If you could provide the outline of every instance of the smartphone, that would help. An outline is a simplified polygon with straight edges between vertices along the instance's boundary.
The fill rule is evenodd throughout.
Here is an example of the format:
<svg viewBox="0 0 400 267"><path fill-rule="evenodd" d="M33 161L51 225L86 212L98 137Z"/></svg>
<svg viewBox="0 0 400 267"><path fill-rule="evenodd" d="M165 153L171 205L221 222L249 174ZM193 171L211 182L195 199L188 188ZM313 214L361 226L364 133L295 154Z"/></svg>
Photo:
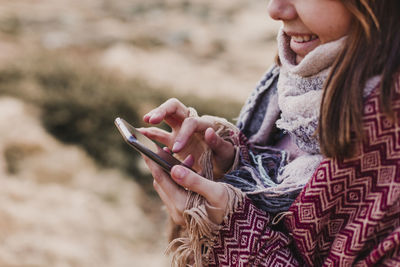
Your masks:
<svg viewBox="0 0 400 267"><path fill-rule="evenodd" d="M126 142L135 149L139 152L145 155L151 159L164 169L166 172L170 173L171 169L174 165L182 165L188 167L177 159L171 154L165 151L158 145L152 140L141 133L131 125L121 118L115 118L115 124L121 134Z"/></svg>

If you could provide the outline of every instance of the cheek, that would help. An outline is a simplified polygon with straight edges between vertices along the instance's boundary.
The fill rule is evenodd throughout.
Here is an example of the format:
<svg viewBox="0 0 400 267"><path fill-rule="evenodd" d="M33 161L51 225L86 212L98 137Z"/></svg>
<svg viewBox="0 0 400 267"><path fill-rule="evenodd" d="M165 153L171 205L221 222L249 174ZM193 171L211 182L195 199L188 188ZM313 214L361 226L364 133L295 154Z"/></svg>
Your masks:
<svg viewBox="0 0 400 267"><path fill-rule="evenodd" d="M344 36L348 34L351 26L351 20L347 18L339 19L336 17L325 16L321 15L319 18L315 18L309 28L312 32L316 34L320 39L321 43L325 43L333 41L339 39Z"/></svg>
<svg viewBox="0 0 400 267"><path fill-rule="evenodd" d="M334 24L332 23L327 31L326 35L327 41L326 39L327 42L339 39L344 36L348 34L351 26L350 20L344 19L346 20L342 20L337 23Z"/></svg>
<svg viewBox="0 0 400 267"><path fill-rule="evenodd" d="M348 11L340 1L318 0L318 4L314 2L314 6L312 8L309 6L305 6L299 7L303 13L299 12L303 15L302 17L303 23L307 26L310 31L319 36L321 43L324 43L336 40L346 35L349 31L351 26L352 18L350 11Z"/></svg>

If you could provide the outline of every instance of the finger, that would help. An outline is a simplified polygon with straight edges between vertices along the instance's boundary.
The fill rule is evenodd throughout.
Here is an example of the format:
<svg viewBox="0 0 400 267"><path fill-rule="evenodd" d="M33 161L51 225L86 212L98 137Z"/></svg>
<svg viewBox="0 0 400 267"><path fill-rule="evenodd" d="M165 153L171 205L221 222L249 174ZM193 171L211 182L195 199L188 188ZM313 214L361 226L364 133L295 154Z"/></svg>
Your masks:
<svg viewBox="0 0 400 267"><path fill-rule="evenodd" d="M166 206L168 211L175 223L180 225L184 225L184 221L182 215L186 204L187 192L180 187L170 178L168 174L163 171L157 164L148 158L149 157L144 156L144 159L152 174L154 178L153 186Z"/></svg>
<svg viewBox="0 0 400 267"><path fill-rule="evenodd" d="M164 148L163 146L163 150L169 154L172 154L172 152L169 148L165 146Z"/></svg>
<svg viewBox="0 0 400 267"><path fill-rule="evenodd" d="M158 184L156 180L153 181L153 186L156 191L163 202L167 208L169 212L170 213L171 213L172 207L170 206L172 202L167 195L162 189L159 184Z"/></svg>
<svg viewBox="0 0 400 267"><path fill-rule="evenodd" d="M220 158L225 159L232 156L234 153L234 148L232 144L228 141L224 140L224 139L217 135L213 128L208 128L205 132L205 133L204 137L205 141L212 150L215 156Z"/></svg>
<svg viewBox="0 0 400 267"><path fill-rule="evenodd" d="M153 185L163 202L165 203L168 210L175 223L182 225L184 224L182 215L185 207L187 195L187 191L177 185L166 172L165 172L154 162L148 158L144 157L146 163L151 171L154 178Z"/></svg>
<svg viewBox="0 0 400 267"><path fill-rule="evenodd" d="M174 127L181 123L188 115L189 112L186 106L184 105L178 100L174 98L171 98L157 108L151 111L143 117L148 123L155 124L161 123L164 119L170 127Z"/></svg>
<svg viewBox="0 0 400 267"><path fill-rule="evenodd" d="M174 207L173 203L174 203L162 189L160 185L158 184L156 180L153 181L153 186L161 199L166 207L170 216L171 216L173 221L177 224L180 225L184 225L184 221L181 212L177 212L179 211Z"/></svg>
<svg viewBox="0 0 400 267"><path fill-rule="evenodd" d="M149 123L149 120L154 112L154 109L148 112L148 113L143 116L143 121L147 123Z"/></svg>
<svg viewBox="0 0 400 267"><path fill-rule="evenodd" d="M225 187L218 183L208 180L194 172L180 165L177 165L172 168L171 172L171 176L177 183L186 188L203 196L207 200L209 204L217 208L225 208L227 195L226 194Z"/></svg>
<svg viewBox="0 0 400 267"><path fill-rule="evenodd" d="M172 144L173 140L172 139L171 133L169 133L169 132L156 127L150 127L146 128L138 128L139 131L146 136L151 139L161 143L168 146Z"/></svg>
<svg viewBox="0 0 400 267"><path fill-rule="evenodd" d="M191 168L194 165L195 161L193 155L189 154L182 163L187 166Z"/></svg>
<svg viewBox="0 0 400 267"><path fill-rule="evenodd" d="M157 115L156 114L160 112L161 104L160 106L150 111L146 114L143 116L143 120L147 123L151 123L150 120L153 116L153 114L156 118Z"/></svg>
<svg viewBox="0 0 400 267"><path fill-rule="evenodd" d="M162 122L167 115L167 111L161 106L154 111L149 119L149 123L154 124L158 124Z"/></svg>
<svg viewBox="0 0 400 267"><path fill-rule="evenodd" d="M185 146L192 135L196 132L202 132L212 125L209 121L202 118L196 117L191 117L184 120L178 133L175 138L175 141L173 145L172 150L174 153L180 152Z"/></svg>
<svg viewBox="0 0 400 267"><path fill-rule="evenodd" d="M169 199L174 201L173 203L181 205L181 202L185 202L186 197L186 193L184 189L176 184L166 172L156 163L144 155L143 157L153 176L155 180L160 187L163 191L167 195Z"/></svg>

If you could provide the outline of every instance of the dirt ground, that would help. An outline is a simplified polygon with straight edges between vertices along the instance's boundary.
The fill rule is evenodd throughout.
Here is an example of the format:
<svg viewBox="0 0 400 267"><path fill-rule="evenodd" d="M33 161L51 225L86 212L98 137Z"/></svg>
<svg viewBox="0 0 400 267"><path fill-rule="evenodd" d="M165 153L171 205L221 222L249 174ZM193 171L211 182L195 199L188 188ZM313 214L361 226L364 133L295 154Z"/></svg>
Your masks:
<svg viewBox="0 0 400 267"><path fill-rule="evenodd" d="M3 49L1 57L8 58L40 48L67 53L72 50L81 50L90 63L114 70L128 76L139 77L158 87L168 87L180 92L185 92L204 97L222 97L233 98L239 101L244 101L254 87L258 80L272 62L276 52L275 36L280 23L272 21L267 14L267 1L259 0L242 1L236 0L205 1L165 0L130 0L73 0L69 1L57 0L1 0L0 19L3 34L0 45Z"/></svg>
<svg viewBox="0 0 400 267"><path fill-rule="evenodd" d="M50 51L65 56L78 54L89 64L128 78L138 78L157 88L169 88L171 97L180 92L203 98L228 98L243 103L272 61L276 53L275 35L280 25L267 18L267 1L257 0L242 1L236 0L203 1L163 0L0 0L0 66L5 67L13 62L27 60L39 51ZM120 170L100 168L79 146L63 144L47 133L39 119L40 110L18 99L0 95L0 266L19 267L93 267L168 266L168 258L162 254L167 244L164 232L165 213L161 207L158 201L151 200L132 179L128 179Z"/></svg>

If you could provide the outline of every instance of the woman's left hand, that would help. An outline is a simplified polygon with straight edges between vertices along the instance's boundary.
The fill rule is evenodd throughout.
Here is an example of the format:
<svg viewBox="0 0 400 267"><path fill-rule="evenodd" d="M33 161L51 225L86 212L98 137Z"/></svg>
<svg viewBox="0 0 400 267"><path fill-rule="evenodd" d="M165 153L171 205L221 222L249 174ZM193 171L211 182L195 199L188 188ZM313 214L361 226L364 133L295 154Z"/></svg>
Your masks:
<svg viewBox="0 0 400 267"><path fill-rule="evenodd" d="M228 198L228 193L225 186L223 184L211 181L203 177L183 166L179 165L174 166L171 171L171 177L162 169L158 165L148 158L144 157L145 161L151 172L154 178L153 184L155 189L164 203L170 215L175 223L179 225L184 225L183 213L184 211L188 196L188 190L195 192L204 197L207 202L206 209L210 220L215 223L218 224L222 223L227 206Z"/></svg>

